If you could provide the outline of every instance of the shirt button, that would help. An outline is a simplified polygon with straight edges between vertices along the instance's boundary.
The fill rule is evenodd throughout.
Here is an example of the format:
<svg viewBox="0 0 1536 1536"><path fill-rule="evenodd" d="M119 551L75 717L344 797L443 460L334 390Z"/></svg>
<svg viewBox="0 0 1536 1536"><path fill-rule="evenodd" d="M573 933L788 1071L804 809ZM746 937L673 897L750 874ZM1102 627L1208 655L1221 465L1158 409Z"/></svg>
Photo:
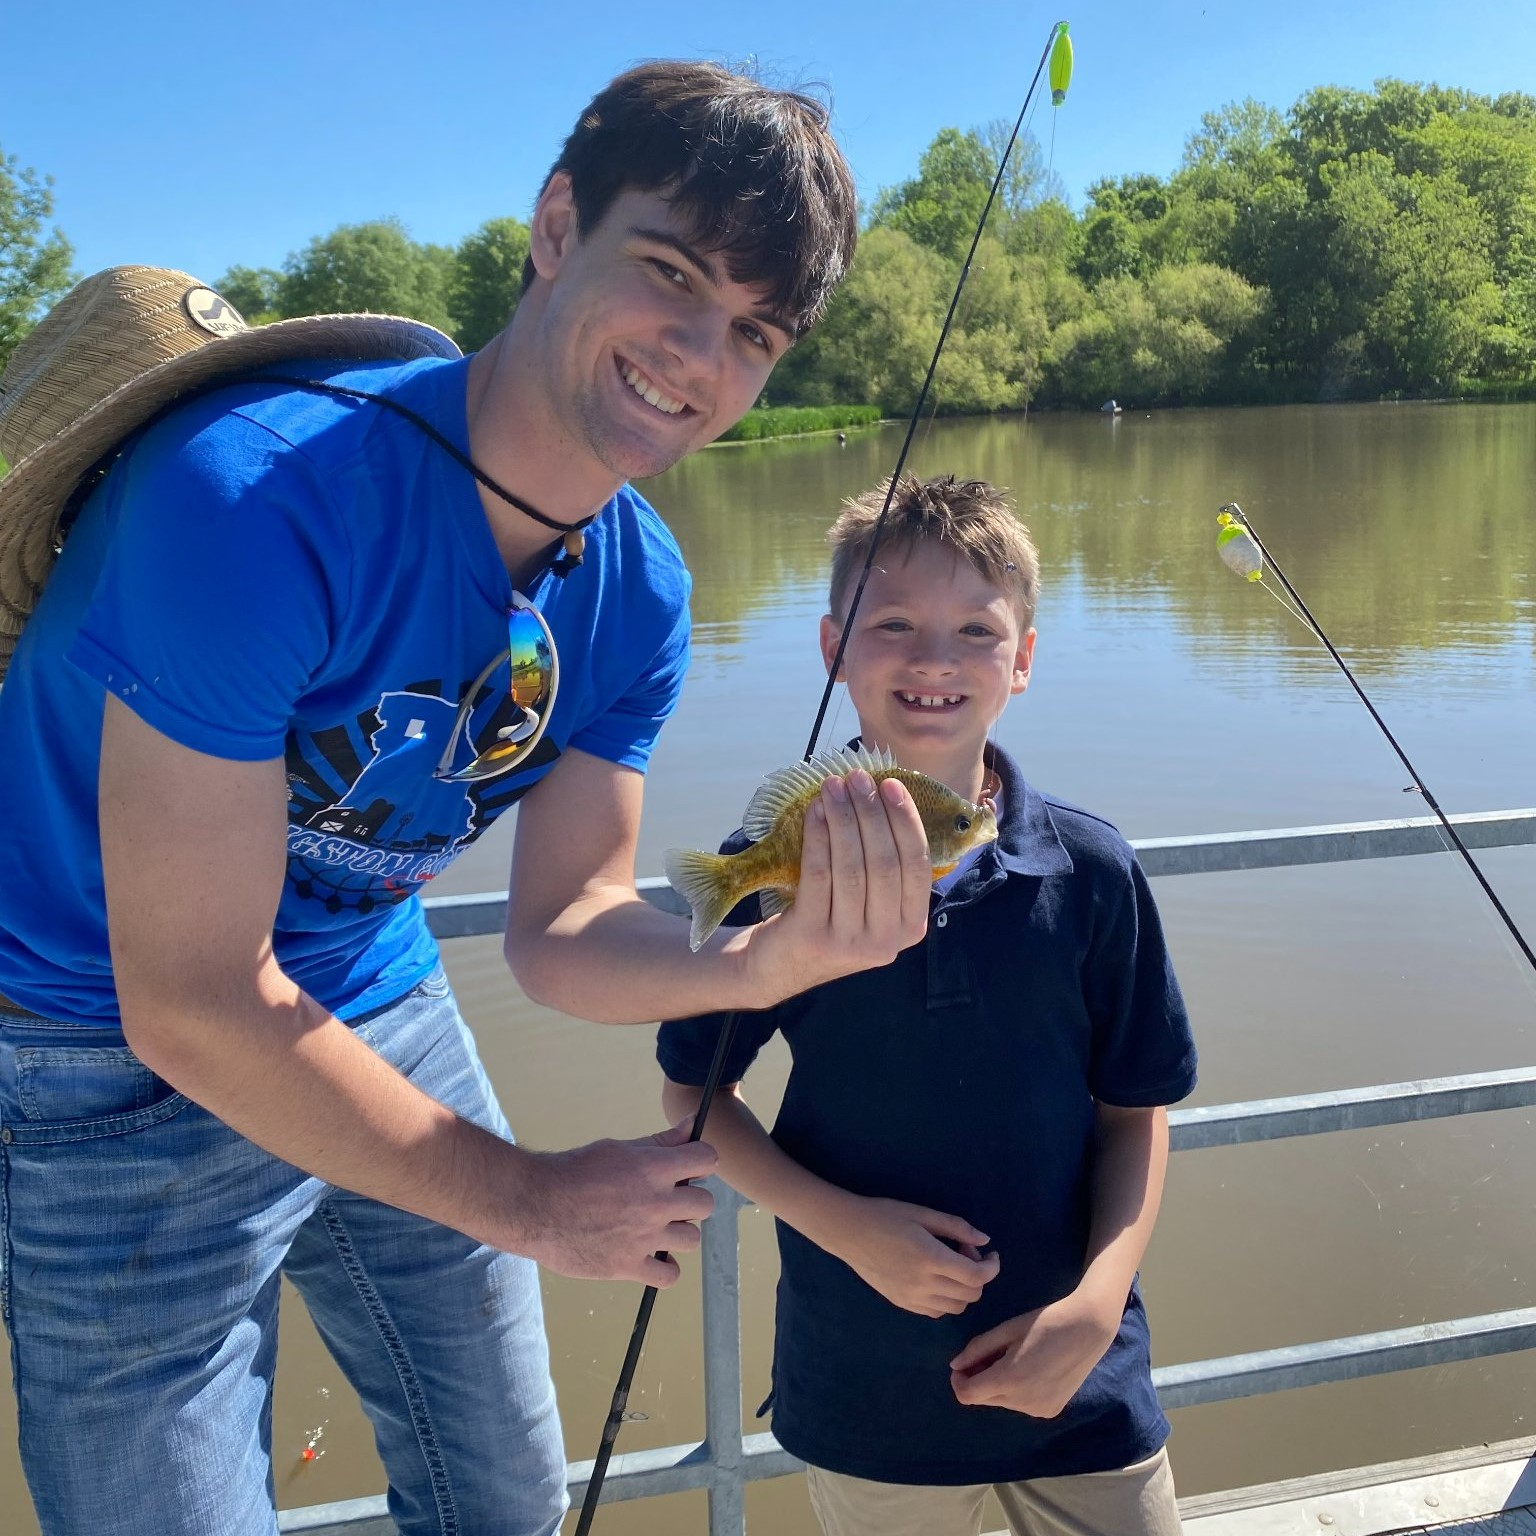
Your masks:
<svg viewBox="0 0 1536 1536"><path fill-rule="evenodd" d="M941 913L936 917L935 926L939 928L943 928L947 926L948 918L948 913Z"/></svg>

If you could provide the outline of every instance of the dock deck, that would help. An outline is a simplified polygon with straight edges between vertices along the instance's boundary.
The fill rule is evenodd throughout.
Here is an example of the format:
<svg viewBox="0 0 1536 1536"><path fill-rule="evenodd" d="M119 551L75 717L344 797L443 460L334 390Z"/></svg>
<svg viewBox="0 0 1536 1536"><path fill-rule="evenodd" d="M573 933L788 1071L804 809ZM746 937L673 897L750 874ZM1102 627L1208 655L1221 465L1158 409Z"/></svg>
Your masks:
<svg viewBox="0 0 1536 1536"><path fill-rule="evenodd" d="M1186 1536L1390 1536L1536 1536L1536 1436L1408 1460L1191 1497L1179 1501Z"/></svg>

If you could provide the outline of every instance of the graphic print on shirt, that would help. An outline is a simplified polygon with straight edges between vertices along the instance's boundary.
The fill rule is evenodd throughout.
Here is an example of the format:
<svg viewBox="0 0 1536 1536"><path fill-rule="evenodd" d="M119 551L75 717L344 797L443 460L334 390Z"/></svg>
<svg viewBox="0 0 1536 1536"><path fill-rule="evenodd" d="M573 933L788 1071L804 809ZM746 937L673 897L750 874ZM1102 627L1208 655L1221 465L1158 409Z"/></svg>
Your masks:
<svg viewBox="0 0 1536 1536"><path fill-rule="evenodd" d="M445 697L439 683L428 682L381 694L376 705L353 722L312 733L290 732L285 754L289 790L288 883L299 898L321 902L333 914L352 909L362 914L403 901L439 872L538 781L560 754L548 735L510 773L474 784L438 780L433 774L452 735L459 706L458 699ZM496 731L513 722L517 710L507 690L493 677L478 697L469 725L475 747L459 741L460 768L497 739Z"/></svg>

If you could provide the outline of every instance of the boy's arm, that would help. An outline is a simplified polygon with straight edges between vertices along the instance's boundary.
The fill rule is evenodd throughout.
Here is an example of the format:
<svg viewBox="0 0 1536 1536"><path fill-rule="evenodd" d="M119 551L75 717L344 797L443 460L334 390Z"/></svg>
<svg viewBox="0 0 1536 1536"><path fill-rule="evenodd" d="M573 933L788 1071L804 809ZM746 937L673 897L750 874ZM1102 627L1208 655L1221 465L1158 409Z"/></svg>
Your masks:
<svg viewBox="0 0 1536 1536"><path fill-rule="evenodd" d="M787 1155L770 1137L734 1084L723 1085L713 1100L704 1131L719 1155L721 1176L742 1194L769 1210L822 1249L847 1263L861 1278L894 1305L930 1317L961 1313L980 1296L982 1289L999 1271L996 1254L981 1258L976 1251L989 1239L961 1218L903 1202L855 1195L817 1176ZM667 1114L675 1123L696 1111L702 1090L666 1079L662 1098Z"/></svg>
<svg viewBox="0 0 1536 1536"><path fill-rule="evenodd" d="M1059 1414L1102 1357L1118 1331L1130 1286L1149 1242L1160 1204L1168 1154L1168 1125L1166 1108L1127 1108L1098 1103L1094 1162L1092 1219L1084 1275L1075 1290L1057 1302L1012 1319L971 1340L951 1363L953 1391L962 1404L999 1406L1045 1419Z"/></svg>

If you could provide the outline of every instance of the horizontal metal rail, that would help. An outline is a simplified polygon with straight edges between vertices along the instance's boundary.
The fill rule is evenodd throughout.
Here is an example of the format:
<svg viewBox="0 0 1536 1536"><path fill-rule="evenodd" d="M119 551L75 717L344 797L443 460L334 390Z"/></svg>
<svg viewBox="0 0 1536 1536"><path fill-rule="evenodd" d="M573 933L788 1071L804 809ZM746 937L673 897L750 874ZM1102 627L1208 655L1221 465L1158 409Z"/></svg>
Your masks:
<svg viewBox="0 0 1536 1536"><path fill-rule="evenodd" d="M612 1459L604 1488L604 1503L700 1489L710 1493L710 1536L740 1536L745 1531L742 1492L746 1482L792 1474L803 1467L768 1434L742 1435L738 1282L738 1211L744 1201L714 1180L716 1212L703 1226L705 1441L619 1454ZM1536 1308L1452 1320L1156 1368L1153 1381L1166 1410L1536 1348ZM1173 1150L1186 1151L1536 1105L1536 1067L1171 1111L1169 1119ZM1148 876L1210 873L1443 852L1443 833L1433 817L1133 842ZM278 1530L294 1536L394 1536L382 1495L282 1512ZM428 924L439 939L496 934L504 928L507 892L427 899ZM1449 818L1469 848L1536 845L1536 808ZM637 882L643 896L661 909L684 914L683 902L663 879ZM594 1463L586 1461L568 1464L568 1482L573 1502L581 1500Z"/></svg>
<svg viewBox="0 0 1536 1536"><path fill-rule="evenodd" d="M1174 1151L1225 1146L1536 1105L1536 1068L1519 1068L1487 1073L1437 1078L1281 1098L1171 1110L1169 1116L1171 1146Z"/></svg>
<svg viewBox="0 0 1536 1536"><path fill-rule="evenodd" d="M1433 816L1392 820L1182 837L1131 840L1145 874L1157 877L1250 870L1435 853L1447 850L1443 831ZM439 939L489 935L504 931L508 893L501 891L458 896L428 897L424 902L431 931ZM1536 808L1452 816L1448 818L1468 848L1479 849L1536 844ZM636 881L640 894L660 909L686 916L687 905L661 876Z"/></svg>
<svg viewBox="0 0 1536 1536"><path fill-rule="evenodd" d="M1469 1360L1536 1347L1536 1308L1525 1308L1213 1359L1158 1368L1152 1373L1160 1402L1166 1410Z"/></svg>

